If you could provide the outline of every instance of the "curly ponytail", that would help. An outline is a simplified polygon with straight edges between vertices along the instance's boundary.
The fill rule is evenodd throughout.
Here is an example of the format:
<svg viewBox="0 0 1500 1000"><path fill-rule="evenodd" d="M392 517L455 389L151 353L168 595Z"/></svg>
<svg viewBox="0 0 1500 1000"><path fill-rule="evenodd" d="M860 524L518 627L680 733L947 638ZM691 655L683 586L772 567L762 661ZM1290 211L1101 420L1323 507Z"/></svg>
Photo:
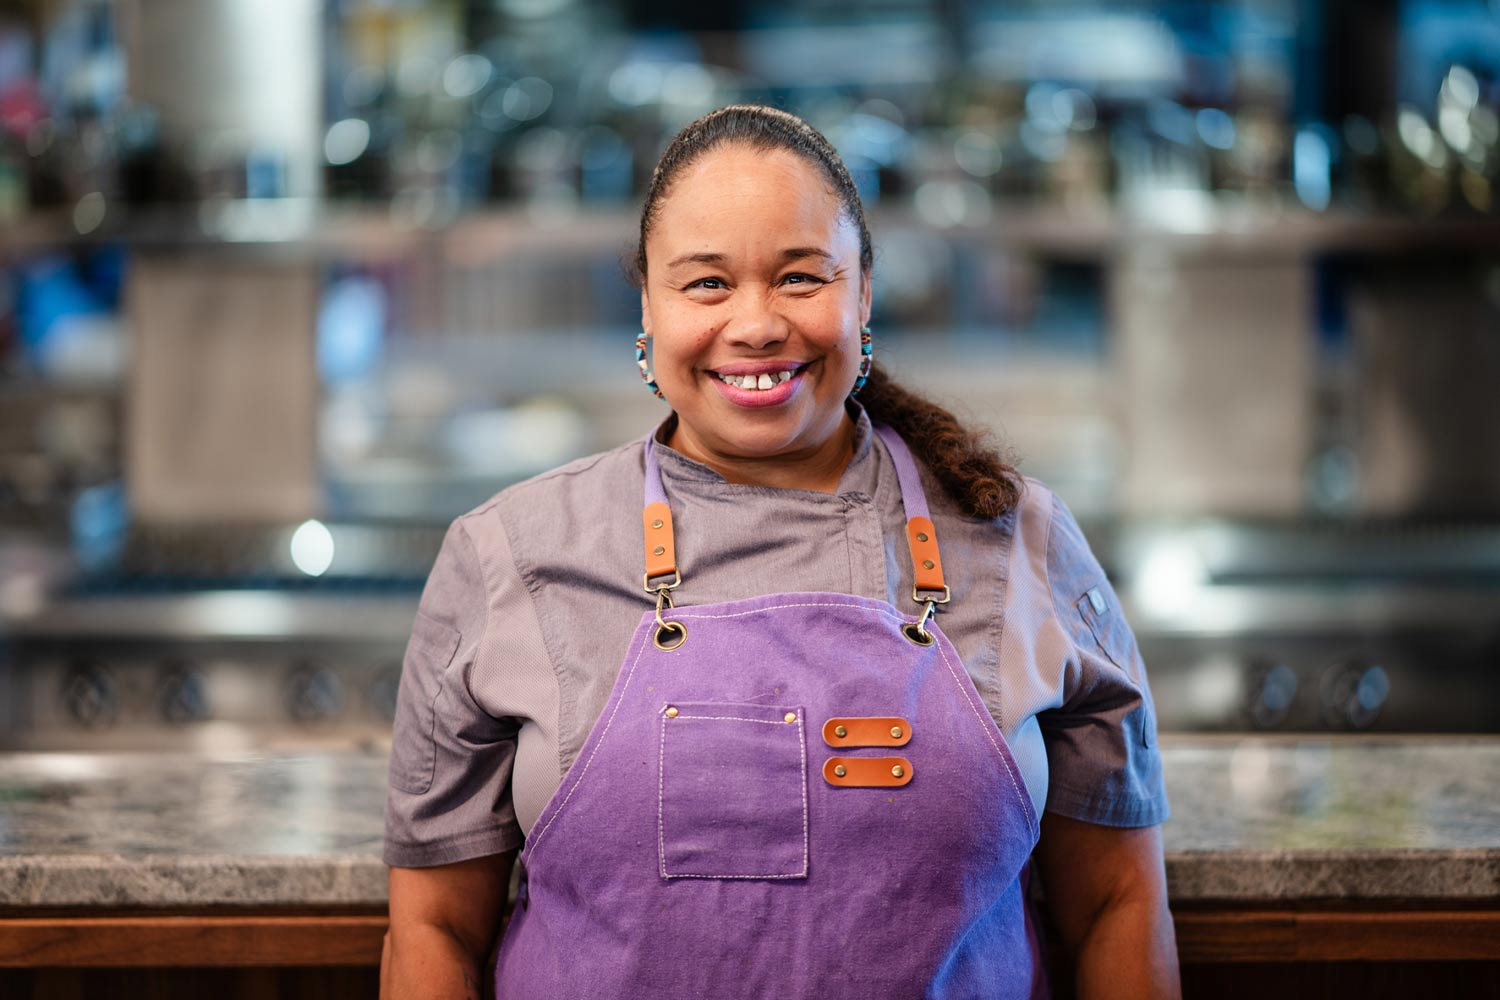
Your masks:
<svg viewBox="0 0 1500 1000"><path fill-rule="evenodd" d="M1021 476L987 441L987 434L966 428L951 412L894 382L877 362L857 397L873 421L890 426L921 456L949 496L966 515L990 520L1014 508L1020 500ZM733 105L716 110L685 126L669 143L656 168L642 208L639 241L634 254L632 279L640 286L646 276L646 241L662 200L678 173L708 152L726 144L742 144L758 150L789 150L823 172L859 233L861 266L868 279L873 269L873 251L862 205L848 169L825 137L797 115L764 105Z"/></svg>
<svg viewBox="0 0 1500 1000"><path fill-rule="evenodd" d="M986 432L966 428L950 411L894 382L877 362L858 397L872 421L892 427L926 463L943 488L966 515L987 519L998 517L1018 505L1022 487L1020 474L989 444Z"/></svg>

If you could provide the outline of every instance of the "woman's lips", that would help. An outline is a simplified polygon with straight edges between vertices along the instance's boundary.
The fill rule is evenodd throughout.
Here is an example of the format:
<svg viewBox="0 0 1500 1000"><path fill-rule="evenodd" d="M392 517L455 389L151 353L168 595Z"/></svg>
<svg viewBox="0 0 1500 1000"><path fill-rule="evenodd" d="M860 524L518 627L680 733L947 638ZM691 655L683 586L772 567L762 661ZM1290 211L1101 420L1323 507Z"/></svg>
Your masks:
<svg viewBox="0 0 1500 1000"><path fill-rule="evenodd" d="M799 392L804 379L805 365L795 371L791 378L777 383L766 389L745 389L739 386L728 384L715 373L709 373L709 379L714 386L727 400L735 405L747 408L758 408L779 405L789 400Z"/></svg>

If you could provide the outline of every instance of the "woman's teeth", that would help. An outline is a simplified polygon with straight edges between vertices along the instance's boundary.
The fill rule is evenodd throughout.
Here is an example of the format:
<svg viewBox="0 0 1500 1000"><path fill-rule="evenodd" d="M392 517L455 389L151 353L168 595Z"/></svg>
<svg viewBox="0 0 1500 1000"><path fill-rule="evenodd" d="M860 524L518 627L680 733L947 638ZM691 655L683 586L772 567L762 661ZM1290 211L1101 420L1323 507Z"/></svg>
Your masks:
<svg viewBox="0 0 1500 1000"><path fill-rule="evenodd" d="M780 383L788 381L796 374L795 370L786 370L781 372L742 376L717 374L722 381L734 387L749 390L764 390L769 389Z"/></svg>

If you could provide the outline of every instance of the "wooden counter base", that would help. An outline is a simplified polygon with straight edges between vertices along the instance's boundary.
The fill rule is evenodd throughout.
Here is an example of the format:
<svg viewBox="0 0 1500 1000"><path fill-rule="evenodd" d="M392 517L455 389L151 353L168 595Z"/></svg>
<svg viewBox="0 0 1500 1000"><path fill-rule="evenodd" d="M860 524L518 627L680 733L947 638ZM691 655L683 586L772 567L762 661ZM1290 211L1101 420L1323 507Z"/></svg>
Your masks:
<svg viewBox="0 0 1500 1000"><path fill-rule="evenodd" d="M232 995L238 1000L373 997L378 988L377 974L386 921L384 907L259 911L218 908L162 915L143 911L87 912L8 910L0 913L0 996L16 999L140 994L148 985L154 998ZM1500 908L1416 905L1378 910L1333 903L1320 907L1266 908L1196 904L1173 908L1185 997L1213 997L1220 1000L1277 995L1283 999L1428 995L1493 995L1500 982ZM1063 1000L1073 995L1066 971L1054 961L1054 997Z"/></svg>
<svg viewBox="0 0 1500 1000"><path fill-rule="evenodd" d="M306 915L90 915L0 918L0 967L80 967L103 968L152 967L378 966L388 917L383 909L374 912Z"/></svg>
<svg viewBox="0 0 1500 1000"><path fill-rule="evenodd" d="M124 968L151 967L378 966L387 917L383 908L306 913L215 911L161 915L139 912L26 914L18 911L0 915L0 968L62 967ZM1239 906L1229 910L1201 906L1174 909L1179 958L1185 964L1360 961L1500 961L1500 909L1423 907L1403 910L1338 908L1256 909Z"/></svg>

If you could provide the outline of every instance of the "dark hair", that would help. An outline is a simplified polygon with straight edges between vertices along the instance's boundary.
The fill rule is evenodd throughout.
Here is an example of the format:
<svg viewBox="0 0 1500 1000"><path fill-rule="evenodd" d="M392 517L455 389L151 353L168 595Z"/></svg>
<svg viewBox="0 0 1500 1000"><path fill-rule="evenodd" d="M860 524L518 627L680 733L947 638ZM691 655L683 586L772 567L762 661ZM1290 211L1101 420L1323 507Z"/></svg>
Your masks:
<svg viewBox="0 0 1500 1000"><path fill-rule="evenodd" d="M826 138L801 118L786 111L762 105L730 105L710 113L684 127L667 146L655 170L643 204L632 278L638 286L644 283L647 267L645 244L664 197L679 173L706 153L723 145L740 144L759 150L787 150L822 170L859 235L861 269L868 281L873 271L873 250L859 195L846 166ZM914 449L965 514L986 519L996 518L1019 504L1022 483L1019 473L1002 459L984 432L967 429L951 412L895 383L877 362L858 397L873 422L889 425Z"/></svg>

